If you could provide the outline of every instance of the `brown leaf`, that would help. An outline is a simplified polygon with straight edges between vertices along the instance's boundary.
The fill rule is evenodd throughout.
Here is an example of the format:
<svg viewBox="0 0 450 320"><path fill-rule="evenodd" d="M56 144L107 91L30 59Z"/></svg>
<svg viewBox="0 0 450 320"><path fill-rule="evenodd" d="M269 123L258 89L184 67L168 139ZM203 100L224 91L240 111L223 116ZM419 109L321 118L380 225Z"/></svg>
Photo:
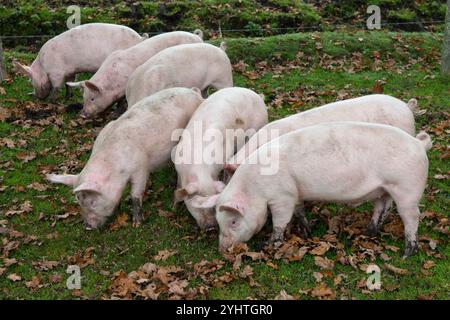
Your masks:
<svg viewBox="0 0 450 320"><path fill-rule="evenodd" d="M295 298L293 296L288 294L283 288L278 295L273 299L276 300L295 300Z"/></svg>
<svg viewBox="0 0 450 320"><path fill-rule="evenodd" d="M318 283L322 281L323 278L323 274L319 272L313 272L313 277L314 277L316 282L318 282Z"/></svg>
<svg viewBox="0 0 450 320"><path fill-rule="evenodd" d="M22 152L18 152L16 155L16 158L22 161L22 163L26 163L36 158L36 153L34 152L26 153Z"/></svg>
<svg viewBox="0 0 450 320"><path fill-rule="evenodd" d="M73 265L77 265L81 268L83 268L87 266L95 263L95 258L91 256L93 255L94 247L87 247L89 248L85 249L84 253L79 252L72 256L67 257L68 262Z"/></svg>
<svg viewBox="0 0 450 320"><path fill-rule="evenodd" d="M31 281L25 282L25 286L30 289L37 289L40 285L40 278L37 276L33 276Z"/></svg>
<svg viewBox="0 0 450 320"><path fill-rule="evenodd" d="M59 262L57 261L49 261L43 260L45 261L38 261L32 262L32 264L35 268L36 269L42 271L46 271L54 269L55 267L59 265Z"/></svg>
<svg viewBox="0 0 450 320"><path fill-rule="evenodd" d="M405 269L402 269L394 266L390 264L385 263L384 265L386 269L394 273L401 275L405 275L409 274L409 271Z"/></svg>
<svg viewBox="0 0 450 320"><path fill-rule="evenodd" d="M253 270L251 266L250 265L246 265L240 273L240 277L243 278L247 278L252 276L253 274Z"/></svg>
<svg viewBox="0 0 450 320"><path fill-rule="evenodd" d="M1 107L0 108L0 121L2 122L9 118L11 114L9 110L7 108Z"/></svg>
<svg viewBox="0 0 450 320"><path fill-rule="evenodd" d="M46 191L48 188L47 186L37 182L34 182L30 184L26 187L28 188L36 190L42 192L42 191Z"/></svg>
<svg viewBox="0 0 450 320"><path fill-rule="evenodd" d="M17 264L17 260L14 258L10 259L8 258L4 258L3 261L4 266L7 267L8 267L12 265Z"/></svg>
<svg viewBox="0 0 450 320"><path fill-rule="evenodd" d="M1 138L0 141L0 146L5 146L9 148L14 148L15 146L15 144L13 140L5 137L6 138Z"/></svg>
<svg viewBox="0 0 450 320"><path fill-rule="evenodd" d="M334 262L325 257L315 256L314 258L315 264L324 270L332 270L334 267Z"/></svg>
<svg viewBox="0 0 450 320"><path fill-rule="evenodd" d="M62 276L58 274L53 274L55 275L51 275L50 278L49 277L51 283L58 283L62 280Z"/></svg>
<svg viewBox="0 0 450 320"><path fill-rule="evenodd" d="M8 275L7 279L8 279L14 282L19 281L23 280L22 279L21 276L18 275L14 273L9 275Z"/></svg>
<svg viewBox="0 0 450 320"><path fill-rule="evenodd" d="M168 259L170 257L178 253L174 250L160 250L157 255L152 258L157 261L164 261Z"/></svg>
<svg viewBox="0 0 450 320"><path fill-rule="evenodd" d="M372 89L372 92L378 94L382 94L384 91L383 86L383 82L379 80L377 80Z"/></svg>
<svg viewBox="0 0 450 320"><path fill-rule="evenodd" d="M331 298L331 299L335 298L335 293L332 289L328 288L326 284L322 282L323 283L319 283L311 292L311 296L319 298Z"/></svg>
<svg viewBox="0 0 450 320"><path fill-rule="evenodd" d="M128 223L129 215L126 213L122 213L118 215L117 216L117 217L113 223L111 224L109 229L112 231L118 230L120 228L128 225Z"/></svg>
<svg viewBox="0 0 450 320"><path fill-rule="evenodd" d="M428 260L424 262L423 267L423 268L428 270L429 269L433 268L435 265L434 261L430 260Z"/></svg>
<svg viewBox="0 0 450 320"><path fill-rule="evenodd" d="M320 242L320 244L318 246L308 252L311 253L313 255L320 255L320 256L326 253L330 248L330 244L329 244L325 242Z"/></svg>

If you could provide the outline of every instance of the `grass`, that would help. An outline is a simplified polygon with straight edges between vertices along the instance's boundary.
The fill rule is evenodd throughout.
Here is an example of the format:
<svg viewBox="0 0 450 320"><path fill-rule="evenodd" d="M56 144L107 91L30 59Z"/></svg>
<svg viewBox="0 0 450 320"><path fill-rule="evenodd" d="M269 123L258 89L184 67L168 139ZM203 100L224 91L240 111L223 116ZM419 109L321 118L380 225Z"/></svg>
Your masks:
<svg viewBox="0 0 450 320"><path fill-rule="evenodd" d="M60 185L48 185L43 178L43 170L78 172L89 157L90 147L98 131L106 122L101 120L73 126L78 116L76 111L69 109L41 123L37 121L0 122L0 138L11 138L16 145L12 148L2 147L0 153L0 186L8 187L0 193L0 223L28 235L34 235L38 239L27 244L22 237L18 248L10 252L9 258L15 258L17 263L10 266L0 260L0 268L6 268L0 278L0 299L71 299L80 297L66 287L68 258L93 246L95 262L82 269L82 297L97 299L110 296L109 287L114 273L122 269L129 273L147 262L155 262L153 257L162 249L177 250L177 254L158 264L179 266L188 270L192 264L203 260L224 259L217 251L218 242L215 236L199 232L194 221L182 206L172 211L172 196L176 180L176 173L171 165L151 175L144 207L147 217L144 225L136 229L129 224L114 230L85 231L78 215L64 219L56 219L56 215L78 211L71 189ZM419 100L420 108L427 111L416 116L417 129L425 129L433 136L435 148L428 153L430 161L429 183L421 205L421 212L430 211L441 217L449 218L449 180L434 178L450 171L450 162L441 156L449 142L446 133L439 133L438 128L448 117L450 102L449 78L440 76L438 64L441 36L424 33L400 34L378 32L349 34L324 32L249 39L235 39L227 41L228 52L234 64L242 60L248 65L235 74L235 85L249 87L266 94L266 102L271 106L270 118L275 119L336 100L339 96L350 97L371 93L376 81L382 80L384 92L406 100L414 96ZM401 253L387 251L392 265L409 270L410 276L397 275L382 269L383 288L399 286L392 290L385 289L368 293L356 285L368 275L359 269L337 263L334 268L324 279L328 286L335 289L337 298L378 299L412 299L429 296L436 299L448 299L450 273L448 236L435 231L431 222L426 219L421 222L419 233L439 242L436 250L442 257L430 256L423 250L417 255L406 260L401 259ZM253 288L243 279L233 281L222 288L210 288L208 298L217 299L274 298L282 289L298 298L312 298L298 291L314 288L316 284L313 273L319 271L312 255L308 254L300 261L288 263L274 259L278 271L259 261L244 263L253 266L253 278L260 286ZM23 77L13 76L11 80L3 84L6 94L0 96L0 106L11 110L17 107L33 106L39 109L41 103L28 96L31 86ZM309 213L309 218L315 221L313 235L322 239L327 229L326 223L317 215ZM317 210L327 209L334 215L345 216L355 210L348 207L332 205L320 205ZM16 57L25 61L31 61L34 55L23 48L6 51L6 58ZM8 209L17 208L28 199L32 205L32 212L6 216ZM31 262L57 260L59 265L49 271L38 271ZM378 242L403 248L403 239L386 233ZM248 244L252 251L259 242L266 240L270 225ZM15 156L20 153L36 152L36 158L24 164ZM37 289L29 288L24 284L39 275L43 287ZM350 244L344 249L352 254L352 239L341 232L338 236L340 242ZM26 187L35 181L48 186L48 190L38 191ZM422 265L429 259L436 264L429 271L429 275L424 275ZM333 285L333 278L340 274L346 275L339 287ZM295 101L281 99L282 103L276 103L277 99L287 93L294 95ZM128 201L122 201L119 212L130 212L130 206ZM362 264L374 263L383 267L384 261L378 257L372 262L368 257ZM356 210L368 216L372 205L364 205ZM218 273L233 272L231 264L227 263ZM20 275L22 280L14 282L6 278L12 274ZM337 254L333 249L325 255L333 260ZM13 238L2 236L4 246ZM161 211L172 213L170 218L160 215ZM54 275L61 277L60 281L51 281ZM70 103L80 101L79 93ZM257 72L257 77L248 77L253 72ZM379 55L378 62L374 55L375 50ZM62 125L55 124L60 117ZM303 57L297 55L299 51L304 53ZM60 100L61 106L68 103Z"/></svg>

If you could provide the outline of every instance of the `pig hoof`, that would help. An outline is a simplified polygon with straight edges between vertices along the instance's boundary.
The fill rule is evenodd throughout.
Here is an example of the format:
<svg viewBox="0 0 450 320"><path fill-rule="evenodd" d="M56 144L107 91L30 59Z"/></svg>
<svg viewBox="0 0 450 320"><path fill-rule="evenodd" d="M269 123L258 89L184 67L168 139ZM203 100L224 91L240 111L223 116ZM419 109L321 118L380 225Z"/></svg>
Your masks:
<svg viewBox="0 0 450 320"><path fill-rule="evenodd" d="M404 259L417 253L418 251L418 245L416 241L410 241L412 242L407 242L405 246L405 251L403 256L403 260Z"/></svg>
<svg viewBox="0 0 450 320"><path fill-rule="evenodd" d="M368 227L365 232L365 235L371 237L375 237L377 236L379 231L378 228L371 223L370 223Z"/></svg>

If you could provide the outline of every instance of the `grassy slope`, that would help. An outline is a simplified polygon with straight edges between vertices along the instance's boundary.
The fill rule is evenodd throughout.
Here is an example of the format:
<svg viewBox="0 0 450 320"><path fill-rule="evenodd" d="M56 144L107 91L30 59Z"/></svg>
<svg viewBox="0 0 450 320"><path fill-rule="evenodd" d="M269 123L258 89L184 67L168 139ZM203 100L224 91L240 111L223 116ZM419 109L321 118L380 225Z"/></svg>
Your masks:
<svg viewBox="0 0 450 320"><path fill-rule="evenodd" d="M129 272L150 261L159 250L176 249L178 254L159 264L173 264L189 269L189 263L222 258L217 251L217 238L199 233L186 210L180 207L171 219L157 215L159 210L171 211L172 195L177 175L172 168L166 168L152 175L145 207L148 217L143 227L134 230L129 224L115 231L108 230L85 232L78 216L56 221L55 216L69 211L75 200L69 188L62 186L51 186L48 190L39 192L26 187L36 181L46 184L41 173L43 169L78 171L89 156L89 145L93 140L98 129L105 125L101 121L72 128L69 123L78 117L75 111L68 111L62 116L65 124L56 128L55 124L42 125L43 132L37 132L35 125L28 128L10 123L0 122L0 137L9 137L17 143L15 148L2 147L0 155L0 184L9 187L0 194L0 220L8 219L8 226L29 235L38 236L40 244L22 244L9 255L19 263L8 267L0 279L0 298L73 298L71 292L65 288L67 257L92 246L96 262L82 270L82 295L91 298L107 296L112 274L121 269ZM339 96L347 97L370 93L376 80L385 80L384 92L406 100L416 96L426 113L416 117L418 128L432 129L445 119L450 105L449 79L438 76L438 64L440 39L428 34L408 34L398 38L394 33L374 33L340 34L329 33L292 35L258 39L235 39L227 42L231 59L235 63L243 59L248 65L244 71L236 72L236 85L249 87L265 93L267 102L272 106L270 114L273 119L335 100ZM333 288L332 278L340 273L347 276L337 292L337 297L389 299L413 299L420 295L431 295L436 298L449 298L449 255L448 238L422 223L419 232L439 241L437 249L444 259L428 258L424 252L405 261L400 258L400 253L389 253L392 259L389 263L409 270L412 276L401 276L383 271L382 280L384 284L399 285L398 289L365 294L355 285L367 275L361 270L337 264L326 283ZM234 281L223 288L212 288L209 293L209 298L272 298L283 289L290 293L304 298L298 292L315 286L313 271L319 271L311 255L307 255L299 262L274 261L280 268L275 270L260 262L249 263L253 268L254 280L262 286L252 289L245 280ZM431 164L427 194L422 203L422 211L431 211L448 216L449 208L448 198L449 192L448 180L433 179L434 175L450 171L449 161L438 158L443 151L431 150L429 154ZM22 77L14 77L10 83L3 84L7 95L0 95L0 106L12 108L20 101L33 100L25 94L31 90L28 82ZM29 199L33 206L32 212L5 218L8 209L19 205ZM51 271L39 272L30 263L39 260L55 260L61 263ZM35 291L23 285L37 274L45 286ZM36 151L37 158L24 164L16 158L16 153ZM427 277L421 273L422 262L432 259L436 265ZM322 238L328 226L318 218L313 234ZM343 215L355 209L333 205L325 207L332 212ZM402 240L386 234L381 241L403 248ZM15 56L30 61L33 55L16 51L7 51L7 57ZM282 97L286 91L298 98L290 102L284 99L281 105L275 103L277 97ZM12 273L20 275L23 280L14 282L5 278ZM448 144L444 137L435 136L435 146ZM267 236L267 231L250 242L250 248ZM51 275L61 275L63 280L49 285ZM125 212L130 210L129 202L122 202L120 211ZM363 213L371 210L370 204L357 209ZM377 64L374 52L379 51L381 63ZM442 190L430 200L431 190ZM227 263L223 270L218 272L231 271L231 266ZM296 60L298 51L304 52L304 57ZM267 68L259 69L261 62L268 62ZM327 256L334 259L335 253L331 249ZM339 239L345 243L346 234L340 234ZM27 140L26 146L21 146L20 139ZM58 152L59 145L64 145L64 152ZM378 257L375 263L383 265L383 261ZM196 240L184 240L189 235ZM105 275L101 270L109 271L111 275ZM298 69L287 67L291 63ZM57 239L50 239L56 233Z"/></svg>

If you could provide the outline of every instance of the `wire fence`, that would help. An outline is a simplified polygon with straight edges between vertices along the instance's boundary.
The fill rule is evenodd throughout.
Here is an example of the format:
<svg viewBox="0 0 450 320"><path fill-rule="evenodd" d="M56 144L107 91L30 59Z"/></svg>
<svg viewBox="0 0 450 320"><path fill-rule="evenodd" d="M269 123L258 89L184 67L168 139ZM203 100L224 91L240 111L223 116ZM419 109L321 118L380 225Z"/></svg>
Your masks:
<svg viewBox="0 0 450 320"><path fill-rule="evenodd" d="M268 28L254 28L218 29L204 29L203 32L209 34L219 34L221 35L231 33L256 33L269 34L270 32L287 31L294 31L298 32L307 31L319 31L329 29L336 29L339 27L348 27L366 29L367 25L364 23L359 24L344 24L338 25L328 24L324 24L312 26ZM435 21L424 21L404 22L380 23L380 27L395 26L405 26L409 25L426 26L444 24L446 20L437 20ZM0 35L1 39L30 39L51 38L56 36L56 34L52 35L8 35L4 36ZM164 31L159 32L145 32L149 35L157 35L163 33Z"/></svg>

